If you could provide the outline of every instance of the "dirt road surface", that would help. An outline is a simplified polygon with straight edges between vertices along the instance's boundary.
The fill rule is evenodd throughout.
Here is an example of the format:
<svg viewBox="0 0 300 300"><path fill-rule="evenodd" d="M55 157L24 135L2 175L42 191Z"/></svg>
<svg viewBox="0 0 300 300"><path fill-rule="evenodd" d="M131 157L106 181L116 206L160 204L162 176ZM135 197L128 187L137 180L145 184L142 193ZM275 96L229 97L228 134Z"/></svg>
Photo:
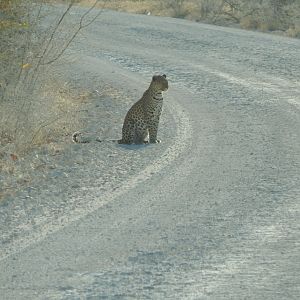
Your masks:
<svg viewBox="0 0 300 300"><path fill-rule="evenodd" d="M164 109L159 134L162 144L143 146L122 146L109 142L70 146L69 159L42 184L22 193L12 201L1 203L0 286L0 299L287 299L300 299L300 112L300 40L246 31L194 23L182 20L105 11L91 27L87 28L68 53L73 63L64 65L67 75L96 91L89 113L93 122L88 121L86 130L105 134L105 138L118 138L126 110L139 98L149 83L154 72L165 73L169 79L170 89L165 95ZM116 97L113 103L97 96L104 82L116 89ZM111 111L111 117L95 118L104 111ZM102 129L102 123L111 129L108 133Z"/></svg>

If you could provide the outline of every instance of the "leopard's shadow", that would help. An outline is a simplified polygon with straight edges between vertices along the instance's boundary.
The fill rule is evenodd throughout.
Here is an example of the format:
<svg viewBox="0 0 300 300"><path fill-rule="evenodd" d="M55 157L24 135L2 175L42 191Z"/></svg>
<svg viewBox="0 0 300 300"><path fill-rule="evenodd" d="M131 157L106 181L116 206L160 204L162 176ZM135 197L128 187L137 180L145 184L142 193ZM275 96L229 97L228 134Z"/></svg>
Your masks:
<svg viewBox="0 0 300 300"><path fill-rule="evenodd" d="M121 147L121 148L133 151L141 151L147 147L151 146L151 144L146 143L144 144L118 144L117 147Z"/></svg>

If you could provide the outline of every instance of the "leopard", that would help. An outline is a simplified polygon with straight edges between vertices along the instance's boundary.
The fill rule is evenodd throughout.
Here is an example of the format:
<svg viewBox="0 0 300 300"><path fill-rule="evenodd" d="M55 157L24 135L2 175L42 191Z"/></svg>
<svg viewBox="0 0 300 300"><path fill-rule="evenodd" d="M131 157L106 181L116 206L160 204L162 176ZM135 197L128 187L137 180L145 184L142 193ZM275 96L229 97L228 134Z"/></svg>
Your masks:
<svg viewBox="0 0 300 300"><path fill-rule="evenodd" d="M142 97L135 103L132 106L128 111L123 122L122 133L122 138L118 140L110 140L118 143L119 144L153 144L162 142L157 138L159 123L161 115L163 103L163 92L166 92L169 88L169 84L166 75L162 74L163 75L153 75L151 82L147 90L144 92ZM80 132L76 132L71 136L74 143L88 143L90 141L82 137ZM103 142L103 140L97 138L96 141Z"/></svg>

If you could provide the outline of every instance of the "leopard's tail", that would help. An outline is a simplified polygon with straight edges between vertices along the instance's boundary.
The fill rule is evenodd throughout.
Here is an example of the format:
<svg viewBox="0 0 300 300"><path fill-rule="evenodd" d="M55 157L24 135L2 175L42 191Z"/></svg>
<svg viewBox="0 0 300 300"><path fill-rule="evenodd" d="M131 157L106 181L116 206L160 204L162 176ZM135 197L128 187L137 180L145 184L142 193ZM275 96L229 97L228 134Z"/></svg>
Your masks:
<svg viewBox="0 0 300 300"><path fill-rule="evenodd" d="M73 133L72 136L72 141L75 143L89 143L93 140L90 138L84 137L81 132L77 131Z"/></svg>
<svg viewBox="0 0 300 300"><path fill-rule="evenodd" d="M83 136L81 132L77 131L78 132L74 132L72 136L72 141L75 143L90 143L94 141L99 142L115 142L120 144L122 140L115 139L107 140L102 140L99 138L87 137Z"/></svg>

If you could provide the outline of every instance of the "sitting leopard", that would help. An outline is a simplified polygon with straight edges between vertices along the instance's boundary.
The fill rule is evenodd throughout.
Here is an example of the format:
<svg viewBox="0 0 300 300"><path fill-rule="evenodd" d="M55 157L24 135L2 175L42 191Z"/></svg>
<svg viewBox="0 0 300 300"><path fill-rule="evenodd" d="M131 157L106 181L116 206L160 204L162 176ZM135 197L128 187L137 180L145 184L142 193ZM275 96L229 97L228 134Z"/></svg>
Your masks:
<svg viewBox="0 0 300 300"><path fill-rule="evenodd" d="M162 92L166 91L168 88L168 81L165 74L161 75L153 75L149 88L144 93L141 99L132 106L127 113L123 124L122 133L122 139L118 140L111 140L116 141L120 144L133 144L156 143L160 142L157 137L158 126L162 108L163 100ZM90 141L82 137L80 132L75 132L72 137L73 141L77 143L88 143ZM95 139L100 142L102 140Z"/></svg>

